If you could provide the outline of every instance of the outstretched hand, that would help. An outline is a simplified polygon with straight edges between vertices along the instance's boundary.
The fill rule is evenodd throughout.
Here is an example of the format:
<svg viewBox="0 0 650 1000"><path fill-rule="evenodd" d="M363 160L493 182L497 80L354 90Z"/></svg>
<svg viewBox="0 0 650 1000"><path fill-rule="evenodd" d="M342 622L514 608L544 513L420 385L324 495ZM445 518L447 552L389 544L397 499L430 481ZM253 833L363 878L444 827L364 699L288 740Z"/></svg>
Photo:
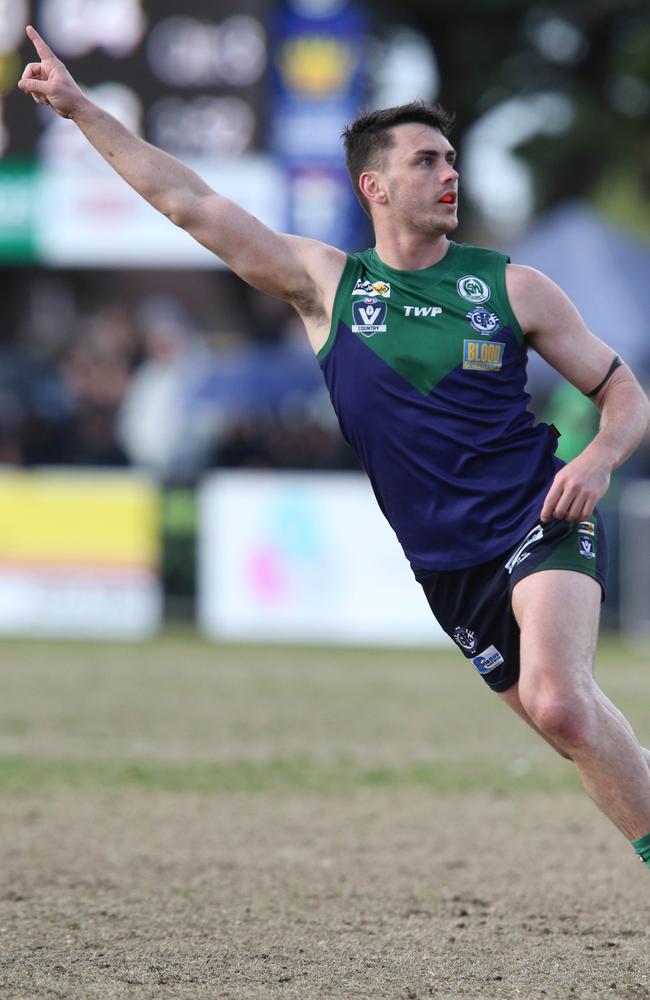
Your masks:
<svg viewBox="0 0 650 1000"><path fill-rule="evenodd" d="M32 26L27 26L26 33L35 47L40 62L32 62L26 66L18 86L24 92L31 95L36 103L52 107L61 117L71 118L85 100L84 95L64 65L55 55L38 33Z"/></svg>

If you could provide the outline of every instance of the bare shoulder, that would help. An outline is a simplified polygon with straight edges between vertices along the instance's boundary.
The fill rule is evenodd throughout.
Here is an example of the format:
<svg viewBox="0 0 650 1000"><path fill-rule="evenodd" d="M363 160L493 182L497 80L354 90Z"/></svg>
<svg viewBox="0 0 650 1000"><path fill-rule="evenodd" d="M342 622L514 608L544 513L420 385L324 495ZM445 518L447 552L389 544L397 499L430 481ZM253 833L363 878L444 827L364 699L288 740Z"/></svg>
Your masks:
<svg viewBox="0 0 650 1000"><path fill-rule="evenodd" d="M506 286L508 297L524 334L533 334L545 328L566 320L568 315L575 322L580 321L579 315L569 298L556 283L541 271L527 265L510 264L506 265Z"/></svg>
<svg viewBox="0 0 650 1000"><path fill-rule="evenodd" d="M606 373L614 356L614 350L590 331L574 303L552 279L534 268L520 265L506 265L506 288L511 305L530 346L554 368L582 392L589 392L598 385Z"/></svg>

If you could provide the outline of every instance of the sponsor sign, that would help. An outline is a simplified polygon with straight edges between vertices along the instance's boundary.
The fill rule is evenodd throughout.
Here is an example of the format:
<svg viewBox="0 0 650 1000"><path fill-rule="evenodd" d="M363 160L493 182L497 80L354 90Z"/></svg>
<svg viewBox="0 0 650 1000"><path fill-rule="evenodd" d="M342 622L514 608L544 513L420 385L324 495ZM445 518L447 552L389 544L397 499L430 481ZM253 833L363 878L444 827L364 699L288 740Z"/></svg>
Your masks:
<svg viewBox="0 0 650 1000"><path fill-rule="evenodd" d="M159 489L142 476L129 473L4 473L0 475L0 522L4 527L0 541L0 631L1 635L135 639L148 637L159 629L162 619L162 600L159 576Z"/></svg>
<svg viewBox="0 0 650 1000"><path fill-rule="evenodd" d="M432 615L420 585L414 579L400 546L381 513L366 477L359 473L284 473L250 470L225 470L211 474L202 483L199 498L199 568L198 604L200 625L207 634L217 639L251 642L342 643L425 647L453 645Z"/></svg>
<svg viewBox="0 0 650 1000"><path fill-rule="evenodd" d="M418 318L421 317L427 318L428 317L434 318L442 313L442 308L435 306L419 306L409 305L403 307L404 314L407 318L413 316Z"/></svg>
<svg viewBox="0 0 650 1000"><path fill-rule="evenodd" d="M463 370L496 371L502 368L505 343L493 341L486 341L464 340L463 347Z"/></svg>
<svg viewBox="0 0 650 1000"><path fill-rule="evenodd" d="M359 279L356 284L351 295L376 296L380 296L385 298L389 298L391 293L391 284L380 280L372 281Z"/></svg>
<svg viewBox="0 0 650 1000"><path fill-rule="evenodd" d="M490 645L478 655L472 658L472 663L480 674L484 675L490 672L498 666L504 663L504 659L499 651L492 645Z"/></svg>

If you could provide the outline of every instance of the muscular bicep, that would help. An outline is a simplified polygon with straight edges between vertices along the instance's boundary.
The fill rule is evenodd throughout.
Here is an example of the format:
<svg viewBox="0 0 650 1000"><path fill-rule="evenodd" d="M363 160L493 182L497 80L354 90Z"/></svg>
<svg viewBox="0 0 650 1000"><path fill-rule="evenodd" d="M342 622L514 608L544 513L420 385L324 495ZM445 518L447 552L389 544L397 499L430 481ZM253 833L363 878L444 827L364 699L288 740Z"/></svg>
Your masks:
<svg viewBox="0 0 650 1000"><path fill-rule="evenodd" d="M538 353L557 371L583 393L588 394L601 383L608 371L615 353L613 349L593 334L570 299L551 279L532 268L509 264L506 270L506 284L511 305L530 346Z"/></svg>
<svg viewBox="0 0 650 1000"><path fill-rule="evenodd" d="M207 188L189 198L184 198L181 204L169 212L169 217L204 246L223 260L234 272L259 290L292 303L306 316L326 307L329 272L339 267L339 277L346 258L342 252L313 240L274 232L258 219L228 199Z"/></svg>

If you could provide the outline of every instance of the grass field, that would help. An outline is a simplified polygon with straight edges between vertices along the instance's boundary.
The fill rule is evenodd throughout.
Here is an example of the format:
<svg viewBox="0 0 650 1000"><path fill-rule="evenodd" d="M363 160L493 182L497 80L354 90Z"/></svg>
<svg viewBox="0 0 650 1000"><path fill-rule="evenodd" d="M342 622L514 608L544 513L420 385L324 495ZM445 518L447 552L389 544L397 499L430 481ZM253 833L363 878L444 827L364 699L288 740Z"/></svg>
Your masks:
<svg viewBox="0 0 650 1000"><path fill-rule="evenodd" d="M173 632L143 646L13 642L2 643L0 722L0 806L3 815L2 864L7 875L0 910L0 997L126 997L259 998L599 996L650 997L646 919L650 888L623 841L579 791L571 769L504 707L454 650L438 652L257 648L213 646L188 633ZM597 665L600 684L628 715L642 740L650 740L648 648L623 649L615 640L604 640ZM494 948L507 931L508 949Z"/></svg>

